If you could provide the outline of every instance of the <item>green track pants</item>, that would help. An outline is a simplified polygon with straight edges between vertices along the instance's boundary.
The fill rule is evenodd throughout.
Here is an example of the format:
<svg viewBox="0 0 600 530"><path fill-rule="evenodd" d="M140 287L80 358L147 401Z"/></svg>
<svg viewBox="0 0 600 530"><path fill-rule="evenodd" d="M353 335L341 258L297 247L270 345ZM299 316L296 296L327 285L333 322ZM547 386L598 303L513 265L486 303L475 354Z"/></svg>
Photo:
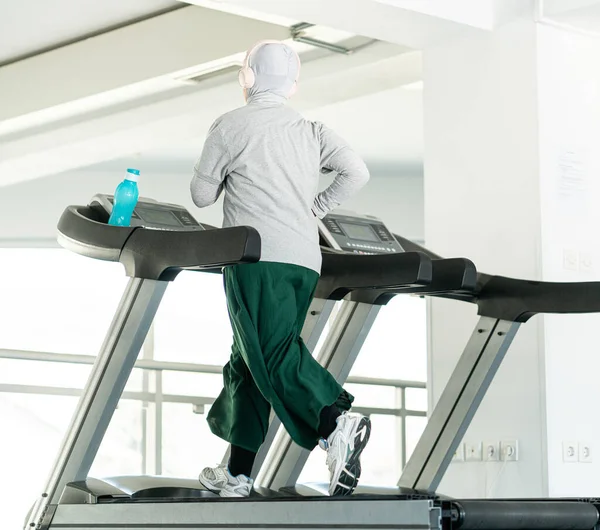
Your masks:
<svg viewBox="0 0 600 530"><path fill-rule="evenodd" d="M233 331L233 345L230 359L223 371L224 388L211 408L207 420L212 432L230 443L256 453L267 435L271 406L295 442L306 449L314 449L319 437L317 433L321 410L334 403L342 410L348 410L353 400L352 396L343 390L330 373L316 361L306 347L300 335L319 277L315 271L295 265L270 262L229 266L223 271L228 310Z"/></svg>

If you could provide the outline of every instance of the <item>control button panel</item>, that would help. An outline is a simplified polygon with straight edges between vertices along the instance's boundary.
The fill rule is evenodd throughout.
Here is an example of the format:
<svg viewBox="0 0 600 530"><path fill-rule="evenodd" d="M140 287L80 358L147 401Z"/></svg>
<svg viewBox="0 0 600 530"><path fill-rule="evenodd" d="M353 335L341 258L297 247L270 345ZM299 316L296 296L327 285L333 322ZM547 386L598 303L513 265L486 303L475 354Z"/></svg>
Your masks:
<svg viewBox="0 0 600 530"><path fill-rule="evenodd" d="M328 234L323 234L328 241L334 240L337 245L343 250L358 254L380 254L404 252L402 247L382 221L373 217L356 215L348 213L332 213L323 218L323 226Z"/></svg>

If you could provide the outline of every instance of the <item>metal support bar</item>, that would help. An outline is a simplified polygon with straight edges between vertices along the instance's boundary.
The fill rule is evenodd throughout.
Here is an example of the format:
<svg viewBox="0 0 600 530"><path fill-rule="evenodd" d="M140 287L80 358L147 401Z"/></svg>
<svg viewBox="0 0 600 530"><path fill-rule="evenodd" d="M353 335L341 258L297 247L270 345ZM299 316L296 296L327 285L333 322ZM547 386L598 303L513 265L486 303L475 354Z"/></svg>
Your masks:
<svg viewBox="0 0 600 530"><path fill-rule="evenodd" d="M155 466L150 464L149 454L152 449L151 447L153 440L151 429L152 422L149 409L150 404L147 400L142 403L141 419L142 421L142 441L141 445L142 453L142 472L144 475L151 474L155 474ZM152 324L149 329L142 351L142 355L143 359L153 359L154 353L154 324ZM142 392L149 392L150 388L150 377L155 375L146 370L142 370Z"/></svg>
<svg viewBox="0 0 600 530"><path fill-rule="evenodd" d="M162 372L156 372L156 396L155 401L154 444L154 454L155 472L158 476L162 474L162 437L163 415L163 404L164 398L162 380Z"/></svg>
<svg viewBox="0 0 600 530"><path fill-rule="evenodd" d="M49 506L57 504L66 484L70 482L85 480L127 381L168 284L164 282L132 278L128 283L99 354L89 376L88 381L76 409L47 483L41 496L34 506L28 519L27 526L37 527L43 520Z"/></svg>
<svg viewBox="0 0 600 530"><path fill-rule="evenodd" d="M0 393L30 394L39 395L68 396L77 397L81 397L84 392L83 390L76 388L35 385L0 384ZM194 396L162 394L162 403L181 403L199 406L212 405L216 399L212 397ZM157 402L157 394L153 392L124 391L121 395L120 399L153 403Z"/></svg>
<svg viewBox="0 0 600 530"><path fill-rule="evenodd" d="M321 365L328 369L340 384L344 384L374 321L380 309L380 306L345 301L342 306L324 345L317 359ZM269 450L266 458L256 477L256 485L276 490L296 483L309 456L310 452L301 448L293 442L283 427L280 427Z"/></svg>
<svg viewBox="0 0 600 530"><path fill-rule="evenodd" d="M435 491L445 473L450 462L496 373L520 325L519 323L504 321L482 316L452 374L400 479L398 486L427 491Z"/></svg>
<svg viewBox="0 0 600 530"><path fill-rule="evenodd" d="M93 365L97 356L33 351L0 349L0 359L25 360L74 364ZM222 374L222 365L207 365L191 363L160 361L140 359L135 364L133 368L154 371L171 371L191 373L214 374ZM346 382L353 384L422 389L426 389L426 382L417 381L383 378L375 378L360 376L350 376ZM313 339L309 337L309 344ZM315 334L315 338L318 343L318 338Z"/></svg>
<svg viewBox="0 0 600 530"><path fill-rule="evenodd" d="M98 357L90 355L66 354L47 352L0 349L0 358L22 360L50 362L74 364L93 365ZM176 371L215 374L222 374L222 366L216 365L207 365L191 363L160 361L145 359L141 359L135 362L134 368L149 370Z"/></svg>
<svg viewBox="0 0 600 530"><path fill-rule="evenodd" d="M407 439L406 434L406 416L402 415L397 421L397 439L400 443L400 469L405 469L407 452L406 449L406 443ZM396 388L396 406L402 409L406 409L406 387Z"/></svg>

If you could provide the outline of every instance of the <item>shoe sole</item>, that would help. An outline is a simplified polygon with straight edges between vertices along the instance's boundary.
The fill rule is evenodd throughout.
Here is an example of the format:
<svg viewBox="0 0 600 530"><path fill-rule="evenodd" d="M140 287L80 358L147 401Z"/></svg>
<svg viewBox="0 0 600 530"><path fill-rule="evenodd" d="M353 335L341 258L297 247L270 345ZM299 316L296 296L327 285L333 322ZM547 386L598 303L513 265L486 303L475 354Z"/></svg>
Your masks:
<svg viewBox="0 0 600 530"><path fill-rule="evenodd" d="M371 429L371 422L369 418L363 417L360 422L356 430L357 433L354 440L354 450L350 455L338 479L335 487L332 496L347 496L352 494L356 487L361 474L361 465L360 460L361 454L369 441ZM360 433L365 429L365 433L361 440Z"/></svg>

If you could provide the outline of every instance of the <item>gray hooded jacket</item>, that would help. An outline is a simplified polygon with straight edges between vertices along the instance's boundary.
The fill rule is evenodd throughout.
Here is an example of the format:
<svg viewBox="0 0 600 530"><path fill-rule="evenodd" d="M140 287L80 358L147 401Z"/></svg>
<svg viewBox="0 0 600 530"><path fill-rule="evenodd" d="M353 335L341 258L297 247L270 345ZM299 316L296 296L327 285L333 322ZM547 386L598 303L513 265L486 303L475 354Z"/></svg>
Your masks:
<svg viewBox="0 0 600 530"><path fill-rule="evenodd" d="M195 166L191 187L192 198L198 207L212 205L224 191L224 226L252 226L260 233L262 242L261 261L295 264L320 272L321 258L316 217L322 218L364 186L370 177L363 160L337 135L321 123L307 120L286 105L288 94L298 74L298 61L293 51L283 44L265 44L252 53L251 64L256 76L255 84L248 92L247 105L221 116L211 127L201 155ZM327 189L318 194L319 173L336 173L335 179Z"/></svg>

